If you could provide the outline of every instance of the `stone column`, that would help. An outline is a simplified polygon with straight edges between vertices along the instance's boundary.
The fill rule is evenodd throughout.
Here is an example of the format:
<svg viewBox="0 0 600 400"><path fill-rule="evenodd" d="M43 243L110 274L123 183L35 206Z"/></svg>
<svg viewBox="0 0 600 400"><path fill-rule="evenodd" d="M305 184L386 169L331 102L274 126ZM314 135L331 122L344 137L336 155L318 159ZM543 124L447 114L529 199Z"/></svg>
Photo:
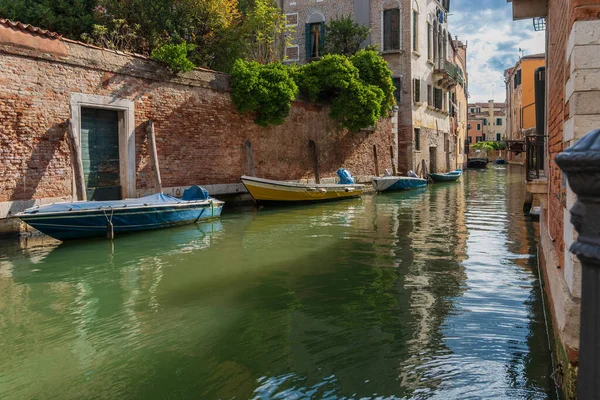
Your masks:
<svg viewBox="0 0 600 400"><path fill-rule="evenodd" d="M600 389L600 129L591 132L584 136L572 146L555 157L555 161L568 178L570 187L577 197L576 201L571 211L571 222L579 235L569 249L580 259L582 270L579 360L578 385L578 396L579 400L596 399Z"/></svg>

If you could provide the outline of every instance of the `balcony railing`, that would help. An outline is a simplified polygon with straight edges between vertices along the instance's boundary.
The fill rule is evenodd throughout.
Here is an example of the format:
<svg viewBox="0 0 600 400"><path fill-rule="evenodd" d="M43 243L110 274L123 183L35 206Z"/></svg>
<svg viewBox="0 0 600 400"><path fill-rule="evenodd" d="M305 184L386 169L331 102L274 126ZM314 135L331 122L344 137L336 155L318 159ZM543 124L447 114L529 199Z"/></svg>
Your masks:
<svg viewBox="0 0 600 400"><path fill-rule="evenodd" d="M434 65L434 73L438 74L443 75L443 80L447 81L450 84L447 86L453 86L457 84L457 83L464 87L464 78L461 69L453 63L443 58L436 58Z"/></svg>
<svg viewBox="0 0 600 400"><path fill-rule="evenodd" d="M526 135L526 179L530 181L544 176L544 165L545 143L545 136L541 135Z"/></svg>

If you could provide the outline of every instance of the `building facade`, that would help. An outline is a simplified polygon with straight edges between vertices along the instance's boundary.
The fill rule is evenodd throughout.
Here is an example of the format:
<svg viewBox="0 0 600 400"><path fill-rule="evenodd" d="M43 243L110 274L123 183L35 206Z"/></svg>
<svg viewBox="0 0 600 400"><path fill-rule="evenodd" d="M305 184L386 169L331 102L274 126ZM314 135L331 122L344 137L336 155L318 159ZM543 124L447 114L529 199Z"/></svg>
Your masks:
<svg viewBox="0 0 600 400"><path fill-rule="evenodd" d="M505 103L495 103L492 99L487 103L472 103L468 105L468 121L472 121L476 124L481 124L481 128L476 130L480 135L470 135L474 136L473 143L484 141L502 141L506 139L506 122Z"/></svg>
<svg viewBox="0 0 600 400"><path fill-rule="evenodd" d="M462 169L466 168L467 157L469 146L467 133L468 131L468 89L467 84L468 80L467 67L467 44L455 39L453 43L454 57L454 61L457 67L461 70L461 74L465 79L458 82L451 93L451 121L456 137L456 168Z"/></svg>
<svg viewBox="0 0 600 400"><path fill-rule="evenodd" d="M507 114L507 139L513 141L524 141L526 134L535 134L536 120L535 83L535 73L536 69L545 65L545 54L535 54L522 57L513 68L509 68L505 72ZM508 159L510 163L524 164L525 159L524 153L516 154L509 152Z"/></svg>
<svg viewBox="0 0 600 400"><path fill-rule="evenodd" d="M546 26L545 131L547 138L545 142L544 174L537 179L528 182L527 187L541 202L539 240L540 244L539 259L548 297L555 337L555 364L562 367L562 389L567 399L575 399L579 352L579 333L581 290L581 264L568 250L577 235L571 223L569 213L575 202L575 196L555 161L556 155L574 144L584 135L600 126L600 61L600 4L596 1L568 0L509 0L512 4L514 19L542 18Z"/></svg>
<svg viewBox="0 0 600 400"><path fill-rule="evenodd" d="M344 16L352 16L356 22L370 27L371 33L365 44L375 45L387 62L393 74L398 108L398 129L397 146L398 170L402 173L411 170L444 172L455 168L457 163L457 138L451 127L451 94L458 83L466 87L465 71L457 67L454 60L455 54L453 43L448 32L447 19L449 8L449 0L321 0L283 0L280 4L288 24L292 28L291 43L284 51L288 62L305 63L320 58L323 54L327 33L325 27L330 20ZM465 46L463 58L467 59Z"/></svg>

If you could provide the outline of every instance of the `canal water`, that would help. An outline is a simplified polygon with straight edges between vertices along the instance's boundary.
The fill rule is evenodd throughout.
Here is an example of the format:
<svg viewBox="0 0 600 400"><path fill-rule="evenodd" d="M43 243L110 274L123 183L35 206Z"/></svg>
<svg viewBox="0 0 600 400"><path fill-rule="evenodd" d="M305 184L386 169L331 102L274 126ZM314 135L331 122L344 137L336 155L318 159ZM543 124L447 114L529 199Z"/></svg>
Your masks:
<svg viewBox="0 0 600 400"><path fill-rule="evenodd" d="M39 238L24 245L0 244L0 399L294 399L298 398L507 399L552 399L551 363L535 255L535 225L523 217L524 178L521 168L491 167L486 171L467 171L458 183L440 184L409 192L367 196L359 200L289 208L230 211L218 222L118 237L113 243L103 240L62 243Z"/></svg>

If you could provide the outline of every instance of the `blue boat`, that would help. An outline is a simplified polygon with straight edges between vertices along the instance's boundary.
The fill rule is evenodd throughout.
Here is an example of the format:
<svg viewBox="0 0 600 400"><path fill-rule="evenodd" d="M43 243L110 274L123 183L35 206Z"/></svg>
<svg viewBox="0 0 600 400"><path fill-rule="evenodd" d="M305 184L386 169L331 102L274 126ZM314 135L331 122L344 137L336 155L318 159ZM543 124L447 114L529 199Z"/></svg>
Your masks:
<svg viewBox="0 0 600 400"><path fill-rule="evenodd" d="M382 177L377 177L372 179L372 183L375 190L379 192L390 191L402 190L406 190L424 187L427 185L427 180L415 177L401 176L386 176Z"/></svg>
<svg viewBox="0 0 600 400"><path fill-rule="evenodd" d="M430 173L429 176L435 182L444 182L455 181L459 179L463 172L459 169L460 170L457 170L445 173Z"/></svg>
<svg viewBox="0 0 600 400"><path fill-rule="evenodd" d="M61 240L100 236L105 236L112 238L115 234L129 232L163 228L194 223L220 217L224 202L211 198L205 190L196 186L184 191L184 197L180 199L164 194L156 194L139 198L114 201L82 201L57 203L30 208L16 215L22 220L34 228L51 237Z"/></svg>

